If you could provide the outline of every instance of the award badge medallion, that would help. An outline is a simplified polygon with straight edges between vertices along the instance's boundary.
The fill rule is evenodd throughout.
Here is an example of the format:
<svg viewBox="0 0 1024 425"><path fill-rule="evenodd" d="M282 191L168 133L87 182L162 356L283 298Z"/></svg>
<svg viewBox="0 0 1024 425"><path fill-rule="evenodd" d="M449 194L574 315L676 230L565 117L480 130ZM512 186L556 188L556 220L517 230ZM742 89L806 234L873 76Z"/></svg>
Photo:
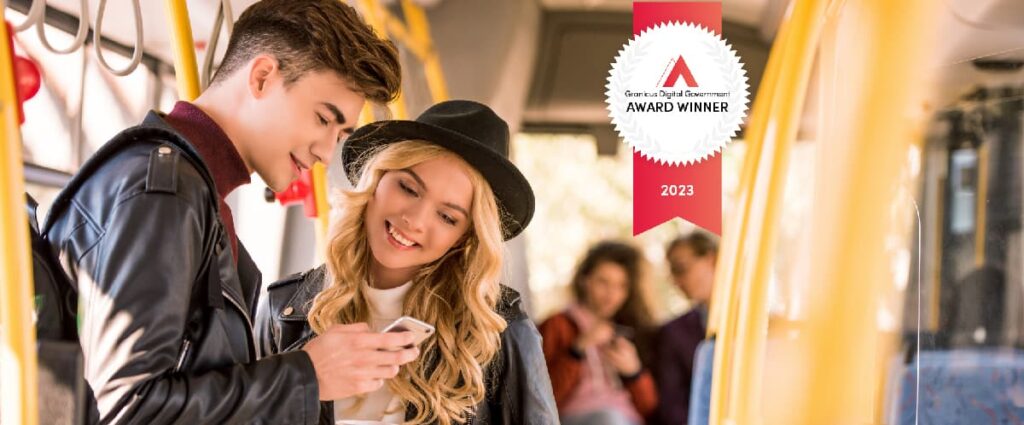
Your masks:
<svg viewBox="0 0 1024 425"><path fill-rule="evenodd" d="M749 92L746 73L736 52L716 33L721 24L720 3L634 3L634 28L639 32L620 51L612 65L607 85L606 98L611 121L618 133L634 150L634 236L676 216L686 219L715 233L721 233L721 150L735 137L746 115Z"/></svg>

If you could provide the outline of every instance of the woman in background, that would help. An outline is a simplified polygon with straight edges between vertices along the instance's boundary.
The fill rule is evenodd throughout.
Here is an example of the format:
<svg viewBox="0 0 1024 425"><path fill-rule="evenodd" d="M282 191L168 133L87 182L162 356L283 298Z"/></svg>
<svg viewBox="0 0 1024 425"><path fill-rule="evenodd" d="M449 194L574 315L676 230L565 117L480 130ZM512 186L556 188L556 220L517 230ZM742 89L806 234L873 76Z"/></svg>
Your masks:
<svg viewBox="0 0 1024 425"><path fill-rule="evenodd" d="M539 328L543 337L543 347L561 420L564 425L587 424L641 424L657 407L657 396L653 379L644 366L634 338L645 335L653 323L644 290L643 261L637 249L625 243L606 241L592 247L577 268L572 284L576 302L544 322Z"/></svg>

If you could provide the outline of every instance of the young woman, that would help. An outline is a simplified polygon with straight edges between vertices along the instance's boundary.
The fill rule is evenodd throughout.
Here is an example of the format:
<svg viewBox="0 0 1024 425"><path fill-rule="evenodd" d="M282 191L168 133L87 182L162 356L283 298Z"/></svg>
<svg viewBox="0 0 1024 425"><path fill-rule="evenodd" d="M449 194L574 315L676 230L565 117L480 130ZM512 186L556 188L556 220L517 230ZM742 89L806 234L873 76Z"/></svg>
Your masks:
<svg viewBox="0 0 1024 425"><path fill-rule="evenodd" d="M362 395L322 404L321 423L435 423L439 424L474 423L556 423L557 416L537 330L521 308L517 292L499 284L503 260L503 242L523 231L534 211L533 192L528 182L507 158L509 139L508 125L486 106L470 101L447 101L431 107L415 121L381 121L360 128L344 143L342 161L354 189L343 192L331 231L326 265L271 285L257 316L257 331L264 355L300 349L313 337L330 329L380 330L399 316L411 316L437 328L420 346L420 358L401 367L396 378L377 382Z"/></svg>
<svg viewBox="0 0 1024 425"><path fill-rule="evenodd" d="M646 344L637 344L629 339L645 340L652 322L643 286L643 261L638 250L627 244L607 241L599 243L590 249L578 267L572 282L576 303L545 321L540 328L543 339L543 347L562 424L568 425L579 424L642 424L658 405L654 381L644 366L636 345L646 348Z"/></svg>

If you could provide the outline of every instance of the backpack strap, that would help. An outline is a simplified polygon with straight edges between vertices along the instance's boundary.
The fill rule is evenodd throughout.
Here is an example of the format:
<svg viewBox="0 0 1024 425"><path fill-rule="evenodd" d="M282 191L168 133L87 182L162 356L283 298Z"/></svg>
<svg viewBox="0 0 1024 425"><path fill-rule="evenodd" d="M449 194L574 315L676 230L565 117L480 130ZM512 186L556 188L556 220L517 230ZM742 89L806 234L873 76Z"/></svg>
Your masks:
<svg viewBox="0 0 1024 425"><path fill-rule="evenodd" d="M29 221L30 229L35 234L39 234L40 231L37 216L38 203L30 194L26 193L26 205L27 213L29 217Z"/></svg>

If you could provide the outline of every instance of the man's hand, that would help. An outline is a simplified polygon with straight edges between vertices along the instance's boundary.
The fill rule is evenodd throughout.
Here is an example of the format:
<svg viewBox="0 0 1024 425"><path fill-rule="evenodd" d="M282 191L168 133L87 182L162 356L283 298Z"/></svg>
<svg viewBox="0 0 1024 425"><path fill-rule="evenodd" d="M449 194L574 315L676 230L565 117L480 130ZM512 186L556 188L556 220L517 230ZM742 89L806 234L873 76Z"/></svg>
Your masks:
<svg viewBox="0 0 1024 425"><path fill-rule="evenodd" d="M390 379L397 375L400 366L416 359L419 354L418 348L403 348L414 344L415 335L411 332L382 333L374 332L364 323L346 325L334 325L325 332L307 343L303 349L309 356L313 364L319 386L319 398L324 401L341 399L373 391L381 387L386 379Z"/></svg>

